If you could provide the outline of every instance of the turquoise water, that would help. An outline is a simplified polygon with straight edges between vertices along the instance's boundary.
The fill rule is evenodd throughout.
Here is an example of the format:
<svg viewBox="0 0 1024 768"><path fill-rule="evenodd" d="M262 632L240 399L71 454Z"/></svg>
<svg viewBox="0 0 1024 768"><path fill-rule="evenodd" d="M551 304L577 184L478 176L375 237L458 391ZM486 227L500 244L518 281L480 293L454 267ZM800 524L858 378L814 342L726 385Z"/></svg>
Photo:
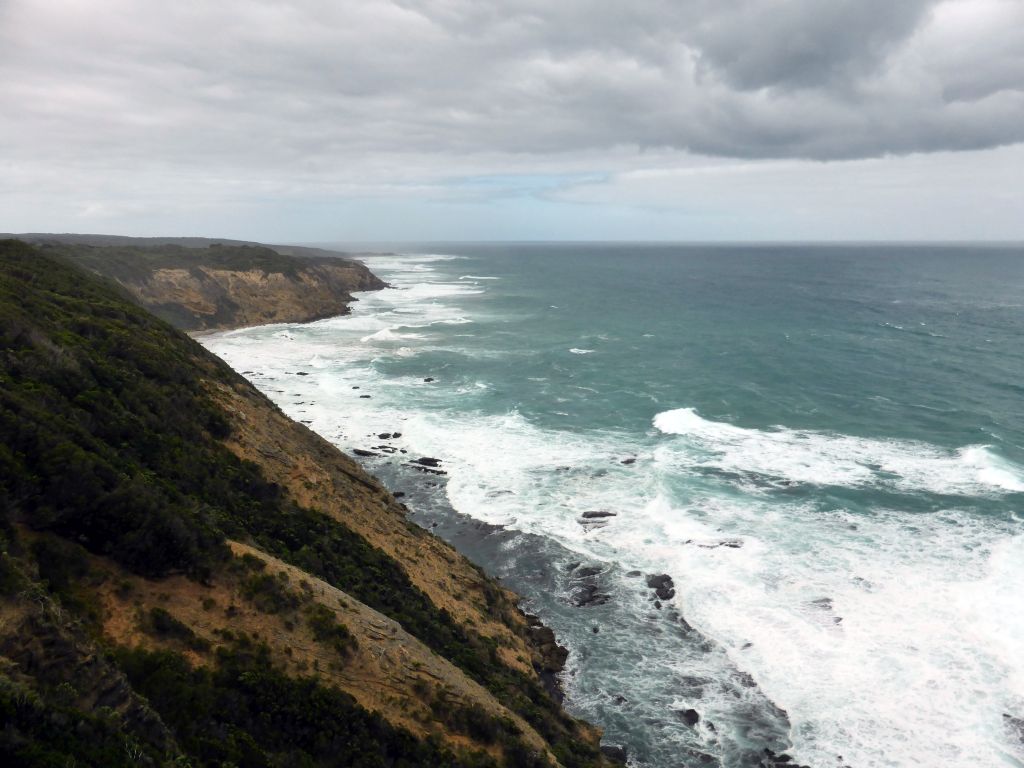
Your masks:
<svg viewBox="0 0 1024 768"><path fill-rule="evenodd" d="M1024 714L1024 528L1020 515L1024 494L1024 347L1024 248L883 246L434 245L364 260L394 288L362 296L352 315L303 326L269 326L206 337L204 343L253 380L288 412L343 448L372 449L368 467L405 493L414 519L448 537L521 593L572 650L565 680L568 707L605 727L607 742L627 746L633 765L755 765L765 747L815 766L1024 765L1019 720ZM403 465L418 455L441 458L447 477L420 474ZM644 575L672 575L676 594L657 603ZM701 717L693 726L680 715L690 708ZM615 513L585 520L586 510ZM585 594L607 597L579 606Z"/></svg>

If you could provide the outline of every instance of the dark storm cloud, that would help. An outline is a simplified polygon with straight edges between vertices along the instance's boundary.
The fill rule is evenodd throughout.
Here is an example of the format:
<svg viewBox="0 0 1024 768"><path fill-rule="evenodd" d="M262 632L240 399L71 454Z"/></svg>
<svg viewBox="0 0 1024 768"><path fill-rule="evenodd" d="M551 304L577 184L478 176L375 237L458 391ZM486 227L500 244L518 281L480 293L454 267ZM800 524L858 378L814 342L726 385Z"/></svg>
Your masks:
<svg viewBox="0 0 1024 768"><path fill-rule="evenodd" d="M709 13L695 25L692 39L698 51L701 64L712 77L720 77L740 90L770 89L830 88L839 91L884 67L887 58L917 27L934 2L927 0L837 0L828 3L817 0L794 0L784 3L749 0L727 13Z"/></svg>
<svg viewBox="0 0 1024 768"><path fill-rule="evenodd" d="M725 157L837 159L998 146L1024 140L1024 4L1017 0L709 0L632 2L428 0L174 2L8 0L0 4L0 131L10 163L41 160L104 166L165 161L176 166L282 168L313 174L380 161L393 166L410 154L536 156L635 148L672 149Z"/></svg>

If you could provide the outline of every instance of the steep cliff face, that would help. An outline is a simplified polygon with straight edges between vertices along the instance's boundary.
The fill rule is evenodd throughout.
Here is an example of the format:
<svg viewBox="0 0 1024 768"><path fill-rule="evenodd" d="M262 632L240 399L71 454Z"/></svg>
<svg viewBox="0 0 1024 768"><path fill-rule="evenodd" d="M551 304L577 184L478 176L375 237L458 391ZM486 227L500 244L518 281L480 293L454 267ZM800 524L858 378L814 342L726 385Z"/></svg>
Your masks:
<svg viewBox="0 0 1024 768"><path fill-rule="evenodd" d="M232 270L198 267L188 269L160 268L142 280L121 280L122 284L146 307L155 314L186 330L208 330L287 322L305 322L348 313L353 291L375 290L385 286L364 265L339 259L337 263L311 263L300 266L292 274L268 272L256 269Z"/></svg>
<svg viewBox="0 0 1024 768"><path fill-rule="evenodd" d="M42 250L68 258L96 273L116 281L149 311L182 329L192 331L212 330L282 322L307 322L348 312L352 292L379 289L386 286L365 265L339 256L311 256L280 253L269 247L254 245L213 245L203 248L168 245L144 245L100 246L42 241Z"/></svg>
<svg viewBox="0 0 1024 768"><path fill-rule="evenodd" d="M21 243L0 243L0 721L0 762L22 765L161 765L180 759L199 764L301 765L603 766L598 731L566 715L541 685L552 656L551 638L530 625L509 593L442 541L406 520L404 508L378 481L314 433L287 418L263 395L188 337L158 322L107 283Z"/></svg>

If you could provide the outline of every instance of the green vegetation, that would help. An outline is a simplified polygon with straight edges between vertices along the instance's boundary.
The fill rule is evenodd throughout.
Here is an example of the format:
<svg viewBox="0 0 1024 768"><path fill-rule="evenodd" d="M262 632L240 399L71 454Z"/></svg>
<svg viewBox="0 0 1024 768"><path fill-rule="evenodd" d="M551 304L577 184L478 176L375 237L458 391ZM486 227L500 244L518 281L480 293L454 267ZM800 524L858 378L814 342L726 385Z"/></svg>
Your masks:
<svg viewBox="0 0 1024 768"><path fill-rule="evenodd" d="M338 622L335 615L331 610L320 604L315 604L307 610L307 622L316 640L328 644L343 658L347 658L358 646L356 639L344 625Z"/></svg>
<svg viewBox="0 0 1024 768"><path fill-rule="evenodd" d="M0 764L25 768L63 768L67 766L109 766L115 768L146 764L157 765L161 757L151 747L127 734L118 718L112 713L103 713L99 716L84 712L71 703L66 685L44 693L29 683L0 672L0 747Z"/></svg>
<svg viewBox="0 0 1024 768"><path fill-rule="evenodd" d="M221 442L230 432L228 419L208 395L204 381L247 387L243 380L192 340L128 301L118 288L15 240L0 244L0 530L10 531L12 519L77 543L63 553L48 543L36 552L41 575L63 602L69 599L81 548L110 557L137 574L154 578L177 572L207 581L230 559L225 537L251 541L266 552L319 577L393 619L435 651L454 662L537 729L567 768L599 762L597 751L577 738L577 727L535 680L504 665L493 642L463 628L413 585L400 565L342 523L293 503L279 486L266 480L257 465L237 458ZM291 611L293 594L250 563L242 592L265 611ZM331 642L345 645L341 624L323 628ZM151 624L173 634L174 626L151 614ZM201 250L187 254L208 263ZM499 602L497 588L487 597ZM127 248L125 269L132 268Z"/></svg>
<svg viewBox="0 0 1024 768"><path fill-rule="evenodd" d="M202 393L192 342L121 297L113 288L15 241L0 244L0 502L0 514L13 513L34 527L52 531L112 557L138 573L154 577L178 570L201 576L227 552L221 535L214 525L217 507L240 514L258 502L246 493L245 485L255 472L242 472L215 449L214 438L227 435L227 421ZM230 371L204 359L204 374L228 379Z"/></svg>
<svg viewBox="0 0 1024 768"><path fill-rule="evenodd" d="M204 248L191 248L178 245L123 245L99 247L91 245L63 243L50 243L39 246L44 253L68 259L92 271L125 281L142 281L157 269L191 269L199 267L237 271L259 270L265 273L279 273L293 278L306 266L317 261L281 254L267 247L251 245L226 245L214 244Z"/></svg>
<svg viewBox="0 0 1024 768"><path fill-rule="evenodd" d="M230 648L218 649L215 668L192 669L181 655L171 652L119 649L115 657L135 689L142 693L175 733L183 750L200 765L280 766L409 766L453 766L462 764L457 757L430 739L420 740L360 707L351 696L312 679L291 679L272 664L266 647L243 639Z"/></svg>
<svg viewBox="0 0 1024 768"><path fill-rule="evenodd" d="M151 634L158 637L179 642L195 650L202 651L210 650L211 645L208 641L197 636L192 629L161 607L153 607L148 611L142 624L143 628Z"/></svg>
<svg viewBox="0 0 1024 768"><path fill-rule="evenodd" d="M490 714L478 704L466 705L459 703L457 699L450 699L445 696L438 696L430 702L431 710L435 717L456 732L468 735L476 741L487 744L493 744L500 741L507 742L514 740L521 735L520 729L509 718L499 718Z"/></svg>
<svg viewBox="0 0 1024 768"><path fill-rule="evenodd" d="M300 605L302 601L288 586L286 580L267 574L258 574L247 577L241 584L241 592L244 597L255 605L258 610L270 614L285 613L296 610Z"/></svg>

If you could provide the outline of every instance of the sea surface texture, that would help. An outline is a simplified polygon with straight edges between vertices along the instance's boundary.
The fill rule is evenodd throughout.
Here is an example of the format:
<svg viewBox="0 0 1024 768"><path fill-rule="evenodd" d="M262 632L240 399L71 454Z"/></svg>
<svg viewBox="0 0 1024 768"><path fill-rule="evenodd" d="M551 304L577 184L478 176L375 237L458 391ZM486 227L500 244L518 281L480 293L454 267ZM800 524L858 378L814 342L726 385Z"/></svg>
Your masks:
<svg viewBox="0 0 1024 768"><path fill-rule="evenodd" d="M568 709L604 727L606 743L623 745L635 766L755 766L768 749L812 766L1022 766L1024 758L1024 249L1007 247L555 245L441 245L364 259L393 288L361 295L352 315L301 326L268 326L208 336L202 341L267 393L283 410L346 450L361 449L367 466L405 496L412 518L451 540L515 590L572 651L564 677ZM440 459L436 474L413 462L423 457Z"/></svg>

